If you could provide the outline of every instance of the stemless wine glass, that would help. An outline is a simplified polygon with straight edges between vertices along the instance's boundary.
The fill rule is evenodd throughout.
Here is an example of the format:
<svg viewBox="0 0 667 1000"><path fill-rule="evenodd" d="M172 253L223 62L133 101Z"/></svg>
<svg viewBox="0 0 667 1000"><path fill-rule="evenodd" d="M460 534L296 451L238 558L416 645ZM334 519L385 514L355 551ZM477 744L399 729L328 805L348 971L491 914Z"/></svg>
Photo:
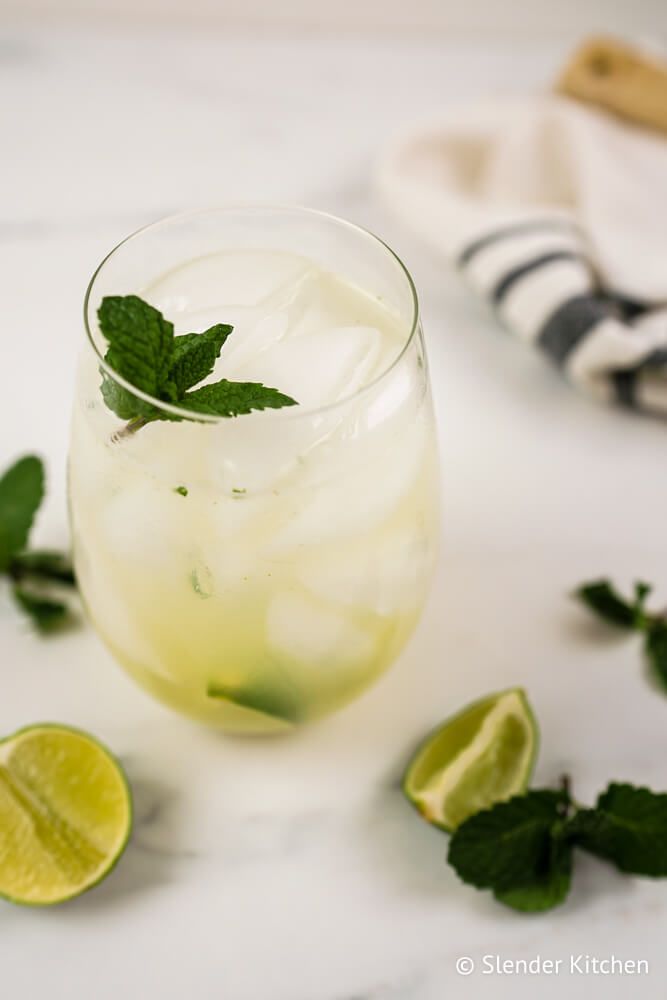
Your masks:
<svg viewBox="0 0 667 1000"><path fill-rule="evenodd" d="M122 666L157 698L183 713L232 731L283 729L330 713L355 697L392 663L418 620L432 576L438 531L437 451L426 361L414 283L389 247L364 230L323 213L297 208L239 207L184 214L156 223L130 236L107 256L92 278L85 300L86 343L80 363L73 417L69 477L75 567L83 599L96 629ZM147 396L120 377L105 359L107 345L98 324L98 308L105 295L142 296L174 324L176 334L199 333L217 322L235 326L209 379L260 381L292 396L299 405L228 418L199 413ZM101 380L156 408L161 419L129 425L106 405Z"/></svg>

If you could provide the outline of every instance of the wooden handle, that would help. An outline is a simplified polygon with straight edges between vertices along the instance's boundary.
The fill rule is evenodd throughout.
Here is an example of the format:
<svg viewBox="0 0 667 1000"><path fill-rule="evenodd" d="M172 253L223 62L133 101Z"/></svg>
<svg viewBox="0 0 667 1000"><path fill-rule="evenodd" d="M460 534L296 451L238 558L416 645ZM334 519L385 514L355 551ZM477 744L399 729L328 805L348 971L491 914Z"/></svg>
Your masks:
<svg viewBox="0 0 667 1000"><path fill-rule="evenodd" d="M630 121L667 133L667 64L644 54L619 41L607 38L594 38L585 42L574 54L556 85L558 91L576 99L599 106Z"/></svg>

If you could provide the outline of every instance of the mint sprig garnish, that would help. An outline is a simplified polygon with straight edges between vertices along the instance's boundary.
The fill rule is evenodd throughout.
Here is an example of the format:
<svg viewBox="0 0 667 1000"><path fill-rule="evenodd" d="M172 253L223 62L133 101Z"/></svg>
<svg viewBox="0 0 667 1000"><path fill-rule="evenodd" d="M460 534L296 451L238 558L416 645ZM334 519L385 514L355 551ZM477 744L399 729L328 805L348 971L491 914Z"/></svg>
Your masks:
<svg viewBox="0 0 667 1000"><path fill-rule="evenodd" d="M69 557L62 553L45 550L27 550L28 540L35 517L44 497L45 489L45 477L43 464L37 456L29 455L18 460L0 478L0 572L9 579L13 597L21 608L28 614L39 631L46 633L67 620L70 614L68 606L59 596L61 590L75 585L74 573Z"/></svg>
<svg viewBox="0 0 667 1000"><path fill-rule="evenodd" d="M628 784L611 783L599 797L594 808L579 807L570 795L567 781L559 791L541 789L530 791L472 816L456 830L449 845L448 860L463 881L478 888L491 890L499 902L523 912L537 912L550 909L564 901L570 889L575 849L584 850L608 861L625 873L667 878L667 795Z"/></svg>
<svg viewBox="0 0 667 1000"><path fill-rule="evenodd" d="M227 324L218 324L201 333L191 333L175 336L173 325L155 308L136 295L103 297L98 313L100 329L108 344L105 360L113 371L139 390L159 401L192 411L194 420L197 413L222 417L233 417L259 410L297 405L295 400L276 389L252 382L232 382L225 379L193 389L211 374L225 342L234 328ZM115 436L123 437L156 420L180 420L185 418L166 412L156 405L137 398L132 392L119 385L107 372L102 371L101 391L106 404L118 416L129 423Z"/></svg>
<svg viewBox="0 0 667 1000"><path fill-rule="evenodd" d="M643 646L644 654L652 674L661 686L667 690L667 617L663 614L651 613L646 610L646 602L653 589L650 584L643 582L636 582L633 598L627 599L620 595L609 580L602 579L579 586L574 596L582 602L598 617L610 625L637 632L643 636Z"/></svg>

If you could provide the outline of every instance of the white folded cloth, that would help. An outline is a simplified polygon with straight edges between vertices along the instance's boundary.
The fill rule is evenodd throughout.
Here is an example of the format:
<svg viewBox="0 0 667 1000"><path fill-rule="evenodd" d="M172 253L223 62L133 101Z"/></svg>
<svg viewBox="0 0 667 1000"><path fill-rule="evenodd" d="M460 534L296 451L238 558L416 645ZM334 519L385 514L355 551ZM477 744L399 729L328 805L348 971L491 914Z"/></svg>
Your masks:
<svg viewBox="0 0 667 1000"><path fill-rule="evenodd" d="M561 97L546 96L452 111L435 126L423 128L391 148L379 164L378 183L385 198L406 223L450 257L481 295L490 301L501 321L522 340L539 345L573 383L599 400L616 402L667 417L667 139Z"/></svg>

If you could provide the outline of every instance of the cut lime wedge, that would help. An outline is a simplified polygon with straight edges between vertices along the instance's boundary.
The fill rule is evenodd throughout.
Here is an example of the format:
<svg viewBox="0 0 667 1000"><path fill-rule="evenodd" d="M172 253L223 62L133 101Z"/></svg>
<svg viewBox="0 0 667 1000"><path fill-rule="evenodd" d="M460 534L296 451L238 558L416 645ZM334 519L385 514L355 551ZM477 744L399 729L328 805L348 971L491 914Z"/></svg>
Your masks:
<svg viewBox="0 0 667 1000"><path fill-rule="evenodd" d="M429 735L408 766L403 782L404 793L426 820L446 830L453 831L469 816L524 791L531 776L537 748L538 734L536 722L524 692L520 689L512 689L488 696L468 706Z"/></svg>
<svg viewBox="0 0 667 1000"><path fill-rule="evenodd" d="M44 724L22 729L0 743L0 895L14 902L29 905L52 905L79 895L102 880L114 866L127 844L132 824L131 796L127 782L119 765L106 749L85 733L62 726Z"/></svg>

